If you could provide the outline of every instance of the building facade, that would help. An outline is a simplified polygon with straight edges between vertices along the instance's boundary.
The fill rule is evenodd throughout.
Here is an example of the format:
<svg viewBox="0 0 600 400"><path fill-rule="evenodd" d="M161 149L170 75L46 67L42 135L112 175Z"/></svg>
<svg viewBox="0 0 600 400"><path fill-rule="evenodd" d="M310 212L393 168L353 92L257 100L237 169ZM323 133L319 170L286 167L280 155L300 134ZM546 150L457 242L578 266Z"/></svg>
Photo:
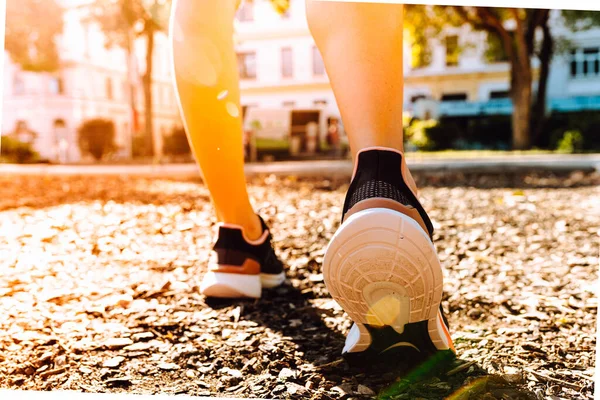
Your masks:
<svg viewBox="0 0 600 400"><path fill-rule="evenodd" d="M77 128L86 120L99 117L111 119L116 126L117 157L127 158L132 156L134 123L129 96L129 82L134 81L139 130L143 131L143 93L139 74L145 70L145 52L143 39L136 41L135 56L138 74L128 75L126 52L118 48L105 49L103 36L98 27L84 22L84 9L77 7L86 0L61 0L65 7L64 33L59 41L62 68L55 73L34 73L22 71L5 53L4 68L2 135L13 134L32 143L42 157L58 162L76 162L82 159L77 140ZM339 117L339 111L319 52L314 43L307 25L304 0L290 0L290 8L285 15L278 15L267 0L254 0L252 4L243 2L235 19L235 39L240 77L242 107L321 109L329 116ZM485 62L486 35L462 27L446 31L445 36L432 46L431 63L425 67L412 69L410 45L407 39L404 44L405 110L419 117L468 116L487 114L511 114L512 106L508 97L510 67L507 62ZM600 29L572 33L552 28L569 41L571 50L560 52L553 57L548 86L548 108L552 110L571 111L600 108ZM166 34L157 34L155 41L153 87L155 154L161 154L163 138L182 125L172 84L168 40ZM537 70L537 60L533 60L535 77Z"/></svg>
<svg viewBox="0 0 600 400"><path fill-rule="evenodd" d="M134 81L138 132L143 132L144 101L140 75L145 69L145 52L143 39L135 43L135 57L138 73L128 77L127 58L125 50L118 48L105 48L104 36L97 25L85 22L85 9L80 7L82 0L60 0L65 9L63 33L58 41L61 64L60 70L53 73L36 73L24 71L10 59L10 55L5 52L4 67L2 135L12 134L30 142L42 158L64 163L81 161L84 156L79 149L77 129L84 121L94 118L105 118L114 121L116 131L115 140L118 148L115 158L130 158L133 150L134 115L131 109L129 81ZM155 40L153 79L154 130L155 153L160 154L163 137L171 133L181 122L171 79L168 51L168 39L165 34L157 34Z"/></svg>
<svg viewBox="0 0 600 400"><path fill-rule="evenodd" d="M306 21L304 1L290 0L290 7L285 15L277 14L268 1L255 1L254 4L243 3L238 12L236 20L236 50L238 54L238 63L240 74L241 97L243 107L263 107L267 108L290 107L304 109L320 108L333 116L340 115L337 106L321 56L311 36Z"/></svg>
<svg viewBox="0 0 600 400"><path fill-rule="evenodd" d="M283 17L277 14L267 0L255 0L253 4L244 4L238 13L236 24L238 58L240 62L242 101L244 106L276 107L289 106L304 108L318 106L326 107L331 114L340 115L319 53L314 44L306 21L304 0L290 0L290 10ZM488 62L485 56L487 45L485 33L470 31L467 26L445 30L445 35L432 45L431 61L427 67L412 68L409 40L405 40L404 49L405 90L404 97L404 109L420 117L430 114L435 117L448 116L468 116L486 114L511 114L512 106L509 98L510 78L510 66L506 61ZM548 109L562 111L573 111L587 109L600 109L600 29L572 33L557 26L559 20L553 20L553 31L570 42L571 51L560 52L553 57L548 84ZM533 59L534 79L538 71L538 61ZM428 102L418 102L427 98Z"/></svg>

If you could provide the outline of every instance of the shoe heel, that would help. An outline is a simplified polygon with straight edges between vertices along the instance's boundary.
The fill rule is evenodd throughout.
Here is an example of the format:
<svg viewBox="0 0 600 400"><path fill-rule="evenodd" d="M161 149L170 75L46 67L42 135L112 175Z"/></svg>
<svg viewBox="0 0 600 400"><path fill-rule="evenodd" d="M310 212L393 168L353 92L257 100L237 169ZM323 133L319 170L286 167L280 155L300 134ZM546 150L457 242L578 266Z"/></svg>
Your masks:
<svg viewBox="0 0 600 400"><path fill-rule="evenodd" d="M348 336L346 351L350 353L367 350L384 329L392 330L386 336L411 343L401 338L410 325L410 337L421 334L430 343L432 349L448 350L451 346L438 323L438 311L442 295L443 274L434 247L426 233L417 222L403 213L385 208L372 208L355 213L346 220L331 240L324 257L323 272L325 283L332 296L356 324L356 328Z"/></svg>
<svg viewBox="0 0 600 400"><path fill-rule="evenodd" d="M240 274L209 271L205 274L200 288L200 293L208 297L229 298L260 298L262 289L260 275L246 275Z"/></svg>

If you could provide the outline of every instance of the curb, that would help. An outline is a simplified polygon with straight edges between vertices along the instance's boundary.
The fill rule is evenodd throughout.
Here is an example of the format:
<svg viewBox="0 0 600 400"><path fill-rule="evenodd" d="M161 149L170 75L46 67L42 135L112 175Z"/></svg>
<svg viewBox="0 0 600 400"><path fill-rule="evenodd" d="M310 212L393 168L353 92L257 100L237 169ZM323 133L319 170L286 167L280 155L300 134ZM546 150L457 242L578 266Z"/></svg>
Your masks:
<svg viewBox="0 0 600 400"><path fill-rule="evenodd" d="M460 173L470 173L493 174L542 172L567 173L576 171L589 172L600 172L600 155L582 157L556 156L542 158L540 157L514 160L510 159L452 159L420 160L408 159L407 163L412 172L429 174ZM58 165L32 165L0 164L0 175L124 175L147 176L202 176L196 164L133 165L127 166L96 165L88 166ZM294 161L266 163L245 164L245 172L248 177L263 175L309 177L351 177L353 165L351 160L319 160L317 161Z"/></svg>

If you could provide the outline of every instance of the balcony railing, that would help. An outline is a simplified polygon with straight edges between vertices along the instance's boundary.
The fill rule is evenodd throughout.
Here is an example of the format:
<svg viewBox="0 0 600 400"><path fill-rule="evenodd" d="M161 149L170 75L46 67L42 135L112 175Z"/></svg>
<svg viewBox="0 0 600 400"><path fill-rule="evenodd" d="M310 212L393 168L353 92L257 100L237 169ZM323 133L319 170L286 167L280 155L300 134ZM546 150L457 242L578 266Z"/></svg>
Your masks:
<svg viewBox="0 0 600 400"><path fill-rule="evenodd" d="M513 112L513 107L511 99L496 99L483 102L453 101L439 102L439 115L446 117L473 116L496 115L509 115ZM564 112L589 111L600 110L600 96L578 96L566 98L553 98L548 100L549 111Z"/></svg>

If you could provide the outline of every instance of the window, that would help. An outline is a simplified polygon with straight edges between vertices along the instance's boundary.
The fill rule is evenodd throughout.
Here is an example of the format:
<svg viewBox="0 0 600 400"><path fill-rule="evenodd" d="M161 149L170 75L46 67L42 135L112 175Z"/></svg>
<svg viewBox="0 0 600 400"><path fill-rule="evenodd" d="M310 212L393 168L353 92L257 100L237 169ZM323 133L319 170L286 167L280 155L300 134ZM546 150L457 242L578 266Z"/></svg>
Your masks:
<svg viewBox="0 0 600 400"><path fill-rule="evenodd" d="M318 99L320 100L315 100L313 103L315 107L325 107L327 105L327 101L326 100Z"/></svg>
<svg viewBox="0 0 600 400"><path fill-rule="evenodd" d="M49 83L49 88L51 93L54 94L63 94L64 90L62 78L58 77L51 77Z"/></svg>
<svg viewBox="0 0 600 400"><path fill-rule="evenodd" d="M256 52L248 52L246 53L238 53L238 65L240 78L245 79L256 79Z"/></svg>
<svg viewBox="0 0 600 400"><path fill-rule="evenodd" d="M466 101L467 99L467 94L465 93L453 93L449 94L446 94L442 95L441 101Z"/></svg>
<svg viewBox="0 0 600 400"><path fill-rule="evenodd" d="M292 48L286 47L281 49L281 71L282 77L287 78L291 78L293 75L293 57Z"/></svg>
<svg viewBox="0 0 600 400"><path fill-rule="evenodd" d="M248 0L244 0L240 6L236 14L236 18L241 22L252 22L254 19L254 12L253 3L249 2Z"/></svg>
<svg viewBox="0 0 600 400"><path fill-rule="evenodd" d="M452 35L445 38L446 46L446 66L458 66L459 56L458 35Z"/></svg>
<svg viewBox="0 0 600 400"><path fill-rule="evenodd" d="M490 99L504 99L509 97L509 91L491 91L490 94Z"/></svg>
<svg viewBox="0 0 600 400"><path fill-rule="evenodd" d="M571 51L570 70L571 76L576 78L587 77L596 77L600 76L600 47L591 47L589 48L582 48Z"/></svg>
<svg viewBox="0 0 600 400"><path fill-rule="evenodd" d="M16 73L13 78L13 93L16 95L21 95L25 93L25 87L24 82L20 74Z"/></svg>
<svg viewBox="0 0 600 400"><path fill-rule="evenodd" d="M322 57L317 47L313 45L313 74L318 76L326 74L325 73L325 69Z"/></svg>
<svg viewBox="0 0 600 400"><path fill-rule="evenodd" d="M109 77L107 77L105 82L106 92L106 97L110 100L114 99L113 98L113 88L112 79Z"/></svg>
<svg viewBox="0 0 600 400"><path fill-rule="evenodd" d="M293 107L291 108L295 107L296 103L295 101L284 101L282 104L283 107Z"/></svg>

